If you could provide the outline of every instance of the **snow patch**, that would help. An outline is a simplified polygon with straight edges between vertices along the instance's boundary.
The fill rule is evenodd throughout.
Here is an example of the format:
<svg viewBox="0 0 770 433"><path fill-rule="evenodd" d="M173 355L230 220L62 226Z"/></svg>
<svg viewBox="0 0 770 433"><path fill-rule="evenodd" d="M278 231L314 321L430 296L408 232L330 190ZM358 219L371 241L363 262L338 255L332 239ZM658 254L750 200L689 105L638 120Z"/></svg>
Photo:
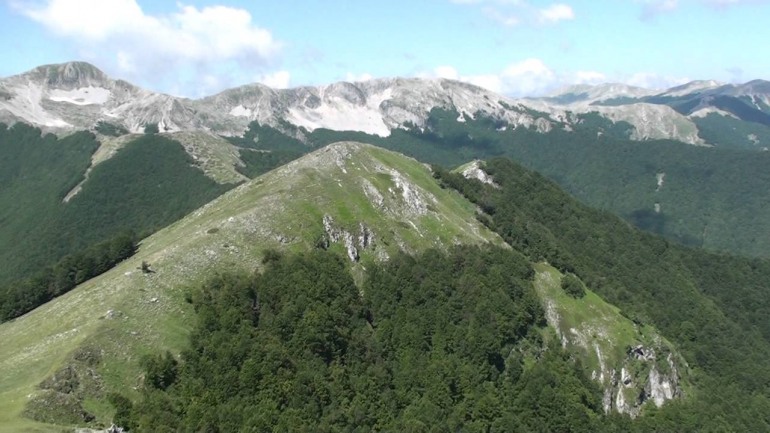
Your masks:
<svg viewBox="0 0 770 433"><path fill-rule="evenodd" d="M49 100L56 102L64 102L82 106L89 105L100 105L106 103L109 99L111 95L110 90L100 87L94 87L91 86L87 87L70 90L52 89L49 94Z"/></svg>
<svg viewBox="0 0 770 433"><path fill-rule="evenodd" d="M688 117L693 118L704 118L710 114L716 114L721 115L726 117L730 117L738 119L735 115L726 111L719 109L715 107L706 107L699 109L689 115Z"/></svg>
<svg viewBox="0 0 770 433"><path fill-rule="evenodd" d="M240 117L244 117L249 118L252 116L253 112L252 110L242 105L239 105L232 108L229 113L231 116Z"/></svg>

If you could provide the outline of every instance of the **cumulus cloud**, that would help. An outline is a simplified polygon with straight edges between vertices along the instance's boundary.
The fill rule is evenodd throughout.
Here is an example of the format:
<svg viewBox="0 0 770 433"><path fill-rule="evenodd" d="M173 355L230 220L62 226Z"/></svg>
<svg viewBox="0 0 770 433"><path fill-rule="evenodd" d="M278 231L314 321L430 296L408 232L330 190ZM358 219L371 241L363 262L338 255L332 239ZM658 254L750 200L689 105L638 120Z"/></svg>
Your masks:
<svg viewBox="0 0 770 433"><path fill-rule="evenodd" d="M571 20L575 17L573 9L569 5L563 4L555 4L538 11L539 19L542 22L554 23L565 20Z"/></svg>
<svg viewBox="0 0 770 433"><path fill-rule="evenodd" d="M434 72L435 76L440 78L453 79L458 79L459 75L457 71L453 66L443 66L435 67Z"/></svg>
<svg viewBox="0 0 770 433"><path fill-rule="evenodd" d="M686 77L677 77L647 72L638 72L633 74L628 75L621 78L621 81L629 85L650 89L664 89L683 84L693 80Z"/></svg>
<svg viewBox="0 0 770 433"><path fill-rule="evenodd" d="M497 73L470 75L460 74L454 66L445 65L434 68L431 72L418 74L418 76L424 77L443 78L464 81L495 92L513 96L525 96L535 94L550 87L555 80L555 73L539 59L529 58L511 64Z"/></svg>
<svg viewBox="0 0 770 433"><path fill-rule="evenodd" d="M344 78L344 81L351 82L361 82L370 80L374 78L372 74L368 73L355 74L351 72L347 72Z"/></svg>
<svg viewBox="0 0 770 433"><path fill-rule="evenodd" d="M577 71L574 75L574 84L590 84L594 85L597 84L606 83L608 80L607 76L603 73L595 71Z"/></svg>
<svg viewBox="0 0 770 433"><path fill-rule="evenodd" d="M525 0L450 0L451 3L462 5L468 5L480 7L482 14L491 20L508 27L516 26L522 24L552 24L566 20L571 20L575 18L575 13L571 6L564 3L555 3L545 7L538 7Z"/></svg>
<svg viewBox="0 0 770 433"><path fill-rule="evenodd" d="M257 77L256 81L261 83L269 87L277 89L284 89L288 88L290 84L290 80L291 76L289 71L283 70L271 73L263 74Z"/></svg>
<svg viewBox="0 0 770 433"><path fill-rule="evenodd" d="M724 9L730 7L770 4L770 0L692 0L688 1L670 0L633 0L642 6L641 19L650 19L662 14L679 10L686 6L705 6L714 9Z"/></svg>
<svg viewBox="0 0 770 433"><path fill-rule="evenodd" d="M135 0L47 0L42 3L15 2L16 10L78 47L85 58L120 76L144 82L183 77L195 88L181 89L186 93L194 92L205 77L215 75L224 76L219 85L226 85L244 78L233 76L234 64L255 70L266 69L281 51L281 44L273 38L271 32L256 25L250 13L243 9L225 6L208 6L199 8L178 3L176 12L165 15L151 15L145 12Z"/></svg>

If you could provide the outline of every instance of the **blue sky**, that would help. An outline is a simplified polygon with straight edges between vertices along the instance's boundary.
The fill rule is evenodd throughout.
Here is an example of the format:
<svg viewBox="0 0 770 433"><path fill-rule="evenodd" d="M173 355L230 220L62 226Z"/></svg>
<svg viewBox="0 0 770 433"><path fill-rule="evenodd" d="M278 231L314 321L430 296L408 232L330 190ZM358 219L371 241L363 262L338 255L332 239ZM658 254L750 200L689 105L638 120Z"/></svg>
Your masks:
<svg viewBox="0 0 770 433"><path fill-rule="evenodd" d="M544 94L566 85L580 83L620 82L648 87L664 87L696 79L714 79L727 82L742 82L757 78L770 79L770 58L765 47L770 38L770 0L396 0L382 1L324 0L238 1L220 0L156 1L139 0L0 0L0 57L0 77L17 74L43 64L80 60L91 62L115 78L121 78L150 89L183 96L198 97L242 84L261 82L276 87L325 84L336 81L399 76L458 78L512 96Z"/></svg>

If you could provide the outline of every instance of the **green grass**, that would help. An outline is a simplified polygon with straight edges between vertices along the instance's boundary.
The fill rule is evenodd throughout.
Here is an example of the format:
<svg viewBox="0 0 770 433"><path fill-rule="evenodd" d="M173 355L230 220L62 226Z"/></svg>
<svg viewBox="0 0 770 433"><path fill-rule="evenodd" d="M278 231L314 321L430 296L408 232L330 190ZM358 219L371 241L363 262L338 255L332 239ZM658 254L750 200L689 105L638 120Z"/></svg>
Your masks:
<svg viewBox="0 0 770 433"><path fill-rule="evenodd" d="M360 252L361 259L354 269L380 259L382 253L392 255L401 247L414 251L457 243L503 243L498 237L476 222L473 207L455 192L440 189L425 166L411 159L372 146L341 145L325 149L270 172L231 191L143 241L137 254L103 275L88 281L67 294L13 321L0 325L0 339L3 343L0 362L0 426L12 426L7 431L32 431L39 426L20 418L28 395L35 394L38 383L70 362L71 353L84 344L103 349L103 359L97 370L108 390L118 390L130 396L137 396L136 388L141 384L139 361L144 354L167 350L177 353L186 345L193 318L192 307L183 300L188 290L201 284L214 272L221 270L252 270L258 268L263 249L307 250L323 232L322 216L331 215L339 229L354 232L361 221L375 233L376 245ZM387 212L379 208L364 194L363 178L379 189L387 185L390 170L396 171L426 200L434 200L435 211L422 214L410 212L400 195L380 190ZM95 413L99 422L110 424L110 407L88 400L85 405ZM145 275L138 269L142 261L150 263L155 273ZM406 227L403 221L411 221L423 233ZM113 311L114 318L106 318L107 311Z"/></svg>

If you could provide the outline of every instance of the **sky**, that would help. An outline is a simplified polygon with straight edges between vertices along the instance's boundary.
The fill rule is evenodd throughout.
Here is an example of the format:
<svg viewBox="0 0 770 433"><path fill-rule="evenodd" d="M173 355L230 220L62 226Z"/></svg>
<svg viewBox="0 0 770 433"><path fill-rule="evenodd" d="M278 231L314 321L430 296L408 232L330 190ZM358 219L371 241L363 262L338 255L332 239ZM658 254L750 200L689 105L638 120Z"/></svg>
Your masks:
<svg viewBox="0 0 770 433"><path fill-rule="evenodd" d="M92 63L113 78L120 78L154 91L195 98L210 95L230 87L257 82L280 88L387 77L440 77L466 81L512 97L546 95L568 85L615 82L651 88L663 88L698 79L713 79L725 82L744 82L754 79L770 79L770 58L765 47L770 38L770 0L266 0L0 0L0 77L22 73L40 65L79 60Z"/></svg>

